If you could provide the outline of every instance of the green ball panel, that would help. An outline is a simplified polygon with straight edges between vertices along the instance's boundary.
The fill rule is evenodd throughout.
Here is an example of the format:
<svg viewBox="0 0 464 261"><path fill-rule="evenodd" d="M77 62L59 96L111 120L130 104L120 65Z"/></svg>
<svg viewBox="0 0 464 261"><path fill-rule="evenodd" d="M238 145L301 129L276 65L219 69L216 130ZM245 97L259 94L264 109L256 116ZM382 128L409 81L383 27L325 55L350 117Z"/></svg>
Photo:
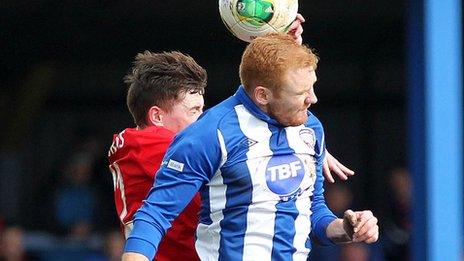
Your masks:
<svg viewBox="0 0 464 261"><path fill-rule="evenodd" d="M239 0L236 7L241 20L254 26L259 26L270 21L272 19L274 12L274 7L272 2L263 0Z"/></svg>

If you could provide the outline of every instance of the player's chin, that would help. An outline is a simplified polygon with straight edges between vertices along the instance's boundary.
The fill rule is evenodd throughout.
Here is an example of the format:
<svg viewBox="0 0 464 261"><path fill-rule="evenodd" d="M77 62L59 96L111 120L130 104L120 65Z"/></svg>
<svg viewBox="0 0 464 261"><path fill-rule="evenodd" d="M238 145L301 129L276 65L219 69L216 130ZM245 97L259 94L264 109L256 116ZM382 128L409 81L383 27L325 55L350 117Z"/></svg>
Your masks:
<svg viewBox="0 0 464 261"><path fill-rule="evenodd" d="M307 115L306 117L302 117L296 118L288 122L289 123L285 126L298 126L303 124L306 123L307 119Z"/></svg>
<svg viewBox="0 0 464 261"><path fill-rule="evenodd" d="M299 121L298 119L298 125L300 125L306 123L308 119L308 115L306 110L303 110L300 115L302 116L298 117Z"/></svg>

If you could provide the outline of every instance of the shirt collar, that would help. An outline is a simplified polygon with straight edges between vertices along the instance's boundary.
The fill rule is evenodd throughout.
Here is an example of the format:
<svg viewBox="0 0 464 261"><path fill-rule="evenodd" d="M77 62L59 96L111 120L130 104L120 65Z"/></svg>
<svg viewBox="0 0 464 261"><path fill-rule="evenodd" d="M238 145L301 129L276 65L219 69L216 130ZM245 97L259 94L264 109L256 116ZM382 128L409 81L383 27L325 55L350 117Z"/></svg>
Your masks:
<svg viewBox="0 0 464 261"><path fill-rule="evenodd" d="M244 85L240 85L237 90L235 94L235 96L244 106L250 113L259 119L260 119L270 124L278 126L282 126L282 125L272 118L258 107L249 96L246 92L243 86Z"/></svg>

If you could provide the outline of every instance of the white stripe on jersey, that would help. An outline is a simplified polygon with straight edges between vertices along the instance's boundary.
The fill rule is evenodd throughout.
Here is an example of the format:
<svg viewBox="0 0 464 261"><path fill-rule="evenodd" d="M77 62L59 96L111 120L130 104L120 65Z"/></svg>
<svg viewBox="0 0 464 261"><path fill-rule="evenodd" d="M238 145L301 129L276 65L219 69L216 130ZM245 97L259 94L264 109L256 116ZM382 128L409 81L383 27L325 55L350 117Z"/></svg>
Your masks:
<svg viewBox="0 0 464 261"><path fill-rule="evenodd" d="M220 166L209 184L210 210L211 212L210 217L212 221L212 225L199 224L197 228L197 238L202 240L196 240L195 245L196 250L201 260L219 260L220 234L220 222L224 217L222 211L225 207L226 203L226 194L227 186L223 184L222 174L220 170L222 166L227 160L227 151L222 133L218 130L217 132L222 155Z"/></svg>
<svg viewBox="0 0 464 261"><path fill-rule="evenodd" d="M269 141L272 134L268 127L267 123L258 119L249 113L247 109L242 104L234 107L238 117L240 128L246 137L252 140L259 142L249 148L247 155L247 159L254 159L259 157L263 158L263 161L251 160L247 160L247 165L250 173L253 186L252 199L252 204L248 207L247 220L247 227L244 239L244 245L243 260L254 260L258 257L263 260L271 260L273 244L273 238L275 222L275 215L276 209L275 205L278 201L278 196L275 201L269 199L269 192L263 191L262 186L256 185L265 183L265 173L256 173L257 170L265 171L265 168L259 168L258 165L265 166L271 157L264 158L263 155L267 155L272 156L273 152L270 150ZM261 202L258 204L253 204L257 202Z"/></svg>
<svg viewBox="0 0 464 261"><path fill-rule="evenodd" d="M293 255L293 260L299 260L306 261L310 249L306 248L305 244L308 238L308 236L311 230L311 223L309 218L311 213L310 208L307 207L310 205L310 200L309 196L305 197L309 191L305 191L296 201L295 204L299 212L299 214L295 221L295 228L294 247L297 249Z"/></svg>
<svg viewBox="0 0 464 261"><path fill-rule="evenodd" d="M299 213L295 221L295 229L294 246L297 250L293 255L293 260L300 260L305 261L310 250L305 245L306 241L311 230L311 224L310 219L311 211L309 206L311 205L310 196L313 194L315 178L315 174L314 163L310 164L307 163L303 165L312 169L306 169L305 173L314 173L314 177L306 174L302 183L310 182L310 188L304 192L300 197L298 197L295 203ZM313 161L314 157L308 157L308 155L314 155L315 153L314 148L302 142L297 142L304 137L300 137L300 130L306 127L302 125L297 127L287 127L286 130L287 138L290 148L292 148L302 161L309 160Z"/></svg>
<svg viewBox="0 0 464 261"><path fill-rule="evenodd" d="M109 165L110 172L112 173L114 188L114 190L120 189L120 196L121 197L116 200L121 200L123 207L119 216L121 222L124 223L124 219L126 218L127 214L127 205L125 191L124 180L119 166L117 162L112 163L114 164Z"/></svg>

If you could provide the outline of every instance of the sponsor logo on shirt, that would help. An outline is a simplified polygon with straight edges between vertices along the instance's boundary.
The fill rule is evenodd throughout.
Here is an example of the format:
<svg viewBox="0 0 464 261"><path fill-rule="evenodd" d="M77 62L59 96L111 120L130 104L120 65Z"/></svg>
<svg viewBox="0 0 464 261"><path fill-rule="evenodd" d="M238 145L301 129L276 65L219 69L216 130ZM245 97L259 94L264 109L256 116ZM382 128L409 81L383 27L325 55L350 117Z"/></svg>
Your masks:
<svg viewBox="0 0 464 261"><path fill-rule="evenodd" d="M180 172L182 172L184 167L184 163L182 163L171 159L168 161L167 168L168 168L179 171Z"/></svg>
<svg viewBox="0 0 464 261"><path fill-rule="evenodd" d="M273 156L269 162L266 168L266 182L269 189L274 193L280 196L282 200L288 200L298 193L300 190L300 186L305 174L304 166L302 161L294 155L283 155L281 156Z"/></svg>

